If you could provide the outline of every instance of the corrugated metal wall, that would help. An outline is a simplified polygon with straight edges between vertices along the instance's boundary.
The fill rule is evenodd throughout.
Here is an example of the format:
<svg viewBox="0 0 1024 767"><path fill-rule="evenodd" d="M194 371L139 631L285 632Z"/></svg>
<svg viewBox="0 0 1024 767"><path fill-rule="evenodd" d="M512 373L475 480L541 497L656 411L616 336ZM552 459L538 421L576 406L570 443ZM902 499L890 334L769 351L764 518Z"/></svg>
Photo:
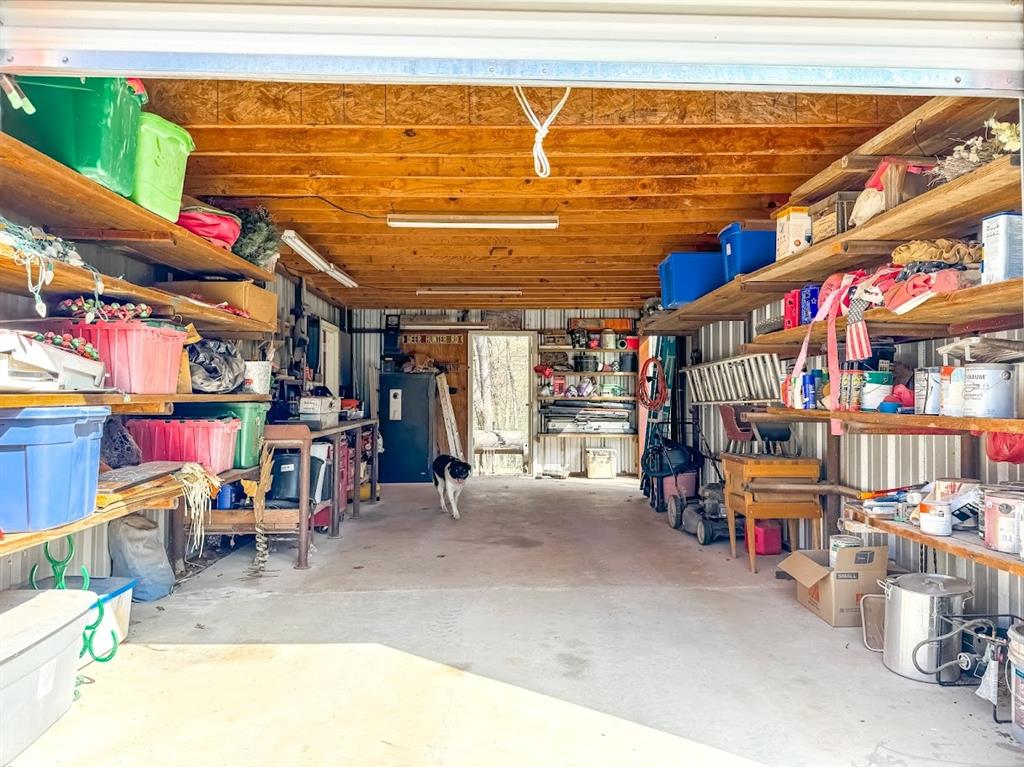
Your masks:
<svg viewBox="0 0 1024 767"><path fill-rule="evenodd" d="M960 444L957 436L883 435L858 435L842 437L841 482L862 489L895 487L941 477L960 476ZM928 570L957 575L972 581L978 586L976 599L971 609L978 612L1011 612L1024 615L1024 579L1013 577L937 551L934 562L929 555ZM700 348L706 362L740 354L740 345L749 340L748 322L721 322L704 328L691 341L691 348ZM821 458L825 456L826 424L793 424L794 441L803 455ZM913 367L936 363L940 358L935 349L948 341L938 340L897 346L897 359ZM703 431L713 452L723 450L726 442L720 418L714 406L701 406L700 411ZM901 567L918 570L921 546L890 535L890 553ZM983 458L980 480L990 482L1024 479L1024 467L992 462ZM782 310L779 302L753 312L750 327L769 316L779 316ZM1024 340L1024 330L992 335ZM808 360L808 368L825 366L824 357ZM703 481L714 481L713 471L708 465Z"/></svg>
<svg viewBox="0 0 1024 767"><path fill-rule="evenodd" d="M358 396L369 399L372 413L376 416L379 366L381 350L381 337L378 331L383 325L385 313L395 313L453 321L460 317L460 311L400 310L356 309L353 313L353 325L356 330L353 345L355 385ZM562 464L573 472L585 471L585 447L608 447L618 450L620 472L638 474L637 444L618 439L610 440L595 438L583 440L552 440L534 441L534 462L538 467L548 464ZM639 317L635 309L561 309L557 310L523 310L523 330L541 330L565 328L569 319L575 317L597 318L606 317ZM480 321L480 311L470 311L463 319L470 322Z"/></svg>
<svg viewBox="0 0 1024 767"><path fill-rule="evenodd" d="M153 281L156 271L153 266L131 259L116 251L80 243L77 248L85 260L106 274L121 276L130 281L145 284ZM109 575L110 569L106 524L74 535L76 551L68 572L77 572L84 564L91 574L98 576ZM0 590L26 583L33 563L40 566L40 578L48 576L49 568L41 546L0 559ZM0 293L0 320L16 317L33 316L32 301L24 297ZM290 313L294 305L295 293L292 282L285 276L278 274L274 282L266 286L279 294L279 317ZM304 302L307 310L337 325L340 321L342 310L307 292ZM146 514L161 526L161 532L166 535L168 512L154 511ZM239 346L243 355L251 351L252 342L242 342ZM65 552L64 543L54 544L54 553Z"/></svg>

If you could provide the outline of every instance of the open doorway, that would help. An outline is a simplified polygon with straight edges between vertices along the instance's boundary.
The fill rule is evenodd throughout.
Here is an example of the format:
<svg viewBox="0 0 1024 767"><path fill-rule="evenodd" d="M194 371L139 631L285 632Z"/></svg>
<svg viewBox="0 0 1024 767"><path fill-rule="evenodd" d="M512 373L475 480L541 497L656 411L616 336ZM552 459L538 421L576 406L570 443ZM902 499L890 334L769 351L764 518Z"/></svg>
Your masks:
<svg viewBox="0 0 1024 767"><path fill-rule="evenodd" d="M521 475L528 470L531 439L532 389L530 380L533 334L521 332L470 333L470 452L475 470L478 474Z"/></svg>

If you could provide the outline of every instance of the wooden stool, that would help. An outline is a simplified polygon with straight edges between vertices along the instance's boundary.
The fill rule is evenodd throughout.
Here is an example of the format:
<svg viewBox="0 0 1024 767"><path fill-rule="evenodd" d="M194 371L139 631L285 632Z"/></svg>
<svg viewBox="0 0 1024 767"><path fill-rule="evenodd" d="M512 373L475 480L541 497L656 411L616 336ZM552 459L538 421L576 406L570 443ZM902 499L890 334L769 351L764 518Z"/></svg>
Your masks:
<svg viewBox="0 0 1024 767"><path fill-rule="evenodd" d="M818 482L820 474L820 461L809 458L787 458L774 456L722 454L721 458L725 477L725 500L732 556L736 557L735 517L737 513L743 514L746 520L745 529L751 572L757 573L754 540L755 522L760 519L788 519L791 548L795 551L798 545L798 519L817 519L819 523L812 526L812 538L815 548L820 547L820 523L822 512L820 500L794 500L792 496L783 492L748 492L745 485L755 477L784 478L797 481Z"/></svg>

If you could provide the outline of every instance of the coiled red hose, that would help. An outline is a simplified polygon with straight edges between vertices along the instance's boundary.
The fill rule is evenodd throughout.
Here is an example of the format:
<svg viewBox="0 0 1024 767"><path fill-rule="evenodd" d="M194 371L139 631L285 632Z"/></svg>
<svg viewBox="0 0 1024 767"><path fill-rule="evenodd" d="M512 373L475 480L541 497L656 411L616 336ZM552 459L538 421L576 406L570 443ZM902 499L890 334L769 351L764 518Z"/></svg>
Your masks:
<svg viewBox="0 0 1024 767"><path fill-rule="evenodd" d="M666 403L668 396L668 390L664 368L660 360L654 356L645 360L640 373L638 385L638 400L641 406L651 411L659 410ZM656 372L651 374L650 367L656 367ZM653 378L653 383L647 384Z"/></svg>

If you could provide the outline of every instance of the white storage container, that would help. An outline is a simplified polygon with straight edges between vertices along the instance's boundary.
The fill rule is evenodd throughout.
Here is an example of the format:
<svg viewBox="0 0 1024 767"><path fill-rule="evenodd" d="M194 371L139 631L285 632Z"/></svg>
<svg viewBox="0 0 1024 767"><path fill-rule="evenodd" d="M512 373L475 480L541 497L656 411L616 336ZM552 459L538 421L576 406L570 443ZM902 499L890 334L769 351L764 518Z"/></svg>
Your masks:
<svg viewBox="0 0 1024 767"><path fill-rule="evenodd" d="M614 479L617 475L617 451L612 448L586 448L586 463L587 477L593 479Z"/></svg>
<svg viewBox="0 0 1024 767"><path fill-rule="evenodd" d="M96 630L92 643L93 655L103 657L109 653L115 640L119 644L128 639L133 591L137 583L135 579L123 577L90 578L89 590L98 596L94 604L102 602L104 607L103 620ZM65 580L68 590L81 590L82 578L78 576L67 576ZM80 659L79 668L83 668L93 661L93 656L87 653ZM49 578L38 582L40 589L53 589L53 579ZM95 621L97 612L91 612L88 618L89 624Z"/></svg>
<svg viewBox="0 0 1024 767"><path fill-rule="evenodd" d="M64 714L72 705L83 631L90 619L88 615L97 598L94 592L65 590L35 591L16 590L0 592L0 764L8 764Z"/></svg>
<svg viewBox="0 0 1024 767"><path fill-rule="evenodd" d="M984 255L982 270L982 284L989 284L1024 277L1024 226L1021 213L1011 212L1003 212L988 216L982 220L982 240Z"/></svg>

